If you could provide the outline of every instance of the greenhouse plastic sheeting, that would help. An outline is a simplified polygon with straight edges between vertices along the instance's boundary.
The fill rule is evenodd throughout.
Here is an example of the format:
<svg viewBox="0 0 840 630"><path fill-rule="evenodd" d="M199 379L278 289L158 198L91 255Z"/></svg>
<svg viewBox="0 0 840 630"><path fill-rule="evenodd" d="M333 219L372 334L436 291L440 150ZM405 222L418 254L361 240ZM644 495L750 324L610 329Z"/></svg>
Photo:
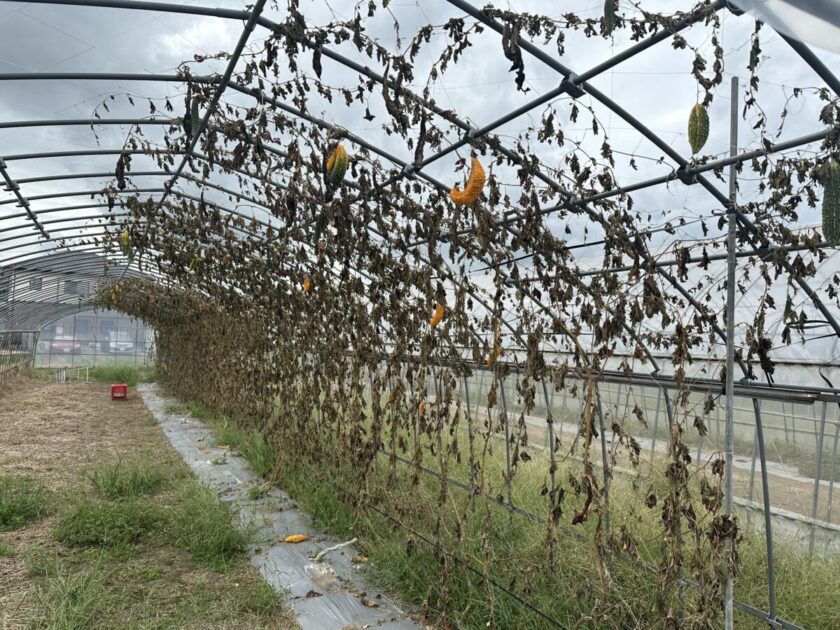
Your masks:
<svg viewBox="0 0 840 630"><path fill-rule="evenodd" d="M833 0L735 0L731 3L742 9L750 12L756 17L774 28L804 42L828 50L840 52L840 2Z"/></svg>

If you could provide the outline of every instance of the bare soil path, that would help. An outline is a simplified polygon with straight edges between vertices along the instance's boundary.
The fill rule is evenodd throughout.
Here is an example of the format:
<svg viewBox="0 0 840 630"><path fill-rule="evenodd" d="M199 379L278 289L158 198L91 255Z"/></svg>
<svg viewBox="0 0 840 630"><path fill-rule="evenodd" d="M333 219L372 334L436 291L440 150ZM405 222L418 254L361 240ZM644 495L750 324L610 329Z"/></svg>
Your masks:
<svg viewBox="0 0 840 630"><path fill-rule="evenodd" d="M222 572L195 562L185 550L155 541L118 553L100 549L68 547L55 540L55 522L88 484L91 467L130 454L153 457L154 466L171 471L174 478L189 478L189 471L135 391L131 390L127 401L111 401L107 386L99 383L58 383L18 376L0 391L0 478L29 478L46 486L55 505L51 515L0 533L0 630L35 627L58 627L44 620L44 591L56 586L33 570L33 558L54 558L67 567L70 578L85 571L106 571L101 598L90 623L60 627L123 628L298 628L287 606L272 594L244 553ZM174 492L151 496L150 501L164 505Z"/></svg>

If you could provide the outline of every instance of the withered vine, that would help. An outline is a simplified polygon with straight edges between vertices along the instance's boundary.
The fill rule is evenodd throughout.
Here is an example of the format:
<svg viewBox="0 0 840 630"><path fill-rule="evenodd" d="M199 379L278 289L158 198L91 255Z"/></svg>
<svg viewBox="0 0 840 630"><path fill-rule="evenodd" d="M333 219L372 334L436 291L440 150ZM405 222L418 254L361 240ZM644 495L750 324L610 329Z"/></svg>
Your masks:
<svg viewBox="0 0 840 630"><path fill-rule="evenodd" d="M130 193L132 153L147 154L164 170L173 171L219 86L200 77L201 57L182 65L184 103L166 101L162 109L176 116L161 142L150 141L137 126L128 136L105 197L128 212L105 243L115 249L126 230L136 264L165 276L166 281L127 279L101 290L100 302L142 318L155 327L158 366L179 396L202 400L256 427L292 457L345 475L351 501L361 509L388 507L403 521L429 524L428 537L438 545L442 582L433 604L443 625L459 623L448 606L446 585L466 562L485 577L489 626L498 592L489 583L501 558L490 529L490 504L510 505L509 489L522 470L542 466L546 554L517 560L520 579L507 587L526 600L537 576L563 570L556 541L582 532L590 543L595 590L581 586L581 617L609 627L715 627L720 619L723 569L738 565L724 550L739 537L737 522L722 512L723 458L718 452L706 462L694 462L682 436L702 431L719 400L711 395L698 410L682 385L693 356L722 342L723 314L694 296L717 281L707 274L710 252L723 244L715 238L676 244L674 266L658 266L651 239L678 226L657 226L620 187L615 161L626 158L633 169L639 156L614 153L604 125L585 100L565 97L542 108L540 123L515 137L470 133L473 126L433 102L431 86L444 74L455 72L477 37L493 37L484 23L466 16L422 27L409 39L394 24L403 47L395 52L367 34L366 23L382 14L380 2L358 3L352 20L310 25L295 0L289 0L283 20L233 75L239 93L255 97L247 107L225 100L215 109L183 176L207 188L192 197L175 187L164 203ZM751 376L753 363L773 374L765 321L768 309L784 309L785 341L806 328L807 314L797 281L808 282L824 254L819 234L795 229L800 207L818 203L821 166L838 151L840 104L829 91L796 89L790 100L814 96L824 103L817 126L828 131L818 151L809 155L761 155L738 167L760 175L759 195L737 209L756 229L741 225L738 245L757 251L738 268L741 293L759 276L766 287L787 281L787 305L775 304L766 291L739 356ZM635 42L666 32L675 51L689 50L686 70L697 80L698 96L685 103L710 105L723 79L724 52L720 42L721 15L703 1L687 14L664 15L613 4L602 17L549 17L489 8L483 14L500 26L498 59L510 64L512 86L526 92L528 73L539 64L522 47L523 40L552 45L562 58L569 31L606 39L624 28ZM624 514L609 509L616 463L642 466L631 423L647 424L641 407L628 419L614 417L600 400L599 375L623 348L633 349L621 362L626 372L653 370L651 349L671 355L676 385L666 458L650 476L665 481L657 487L635 477L641 500ZM654 613L629 603L614 579L617 564L634 560L643 544L635 524L658 514L658 605ZM556 434L545 458L531 442L525 418L544 406L550 392L565 391L584 401L574 440ZM343 106L406 147L412 161L394 163L350 129L320 121L314 113L325 102ZM430 468L444 478L458 466L467 471L469 492L443 482L425 521L408 498ZM772 150L759 97L760 30L752 36L745 112ZM482 194L474 204L453 205L448 188L462 187L472 160L476 157L488 175ZM351 51L379 71L342 69L343 85L327 83L328 50ZM582 231L602 249L604 272L584 274L570 240ZM434 154L454 144L452 181L439 182L421 170ZM590 154L563 129L566 115L603 139L599 155ZM686 18L709 33L711 58L692 46L675 24ZM328 157L339 143L349 152L349 168L339 184L324 174ZM463 384L481 369L489 370L489 390L468 408ZM221 172L237 183L226 204L209 200ZM720 233L726 218L700 217L703 235ZM426 48L434 52L426 77L416 76L417 58ZM824 302L837 306L837 277L818 291ZM466 531L474 511L487 511L484 532ZM536 158L546 146L564 149L555 164ZM697 583L692 596L677 596L683 577ZM446 310L441 324L429 325L437 304ZM507 453L510 472L493 473ZM700 153L692 163L702 165L712 158ZM712 187L723 168L708 173Z"/></svg>

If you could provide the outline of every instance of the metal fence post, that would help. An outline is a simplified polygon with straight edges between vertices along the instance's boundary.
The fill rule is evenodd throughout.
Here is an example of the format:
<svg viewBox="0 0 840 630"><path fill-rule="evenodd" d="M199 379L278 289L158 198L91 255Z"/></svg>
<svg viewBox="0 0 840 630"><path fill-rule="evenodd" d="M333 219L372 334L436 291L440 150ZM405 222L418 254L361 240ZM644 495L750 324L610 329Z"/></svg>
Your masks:
<svg viewBox="0 0 840 630"><path fill-rule="evenodd" d="M758 444L758 429L757 426L754 430L752 454L751 459L750 478L748 490L748 496L750 501L752 501L753 497L756 463Z"/></svg>
<svg viewBox="0 0 840 630"><path fill-rule="evenodd" d="M561 404L562 411L560 415L560 435L562 436L564 432L564 417L566 408L568 393L565 383L564 382L563 389L563 398ZM554 390L555 388L552 385L552 402L553 404Z"/></svg>
<svg viewBox="0 0 840 630"><path fill-rule="evenodd" d="M761 463L762 491L767 565L769 617L771 624L776 618L776 601L773 550L772 521L770 510L770 501L767 466L760 401L752 398L756 424L756 435Z"/></svg>
<svg viewBox="0 0 840 630"><path fill-rule="evenodd" d="M823 401L819 432L817 436L816 465L812 503L811 517L816 521L817 515L820 484L820 479L822 470L822 460L827 408L827 403ZM809 544L809 553L813 553L815 540L816 528L816 522L812 523Z"/></svg>
<svg viewBox="0 0 840 630"><path fill-rule="evenodd" d="M726 343L726 417L724 452L725 456L724 509L726 517L732 517L732 497L733 443L734 365L735 342L734 337L735 284L736 268L736 225L737 219L735 213L736 191L736 168L734 164L729 167L729 206L727 210L728 225L727 246ZM726 550L727 556L725 563L724 620L726 630L732 630L734 625L733 608L733 577L728 565L732 550L732 540L727 538ZM738 76L733 76L731 80L730 139L730 156L737 155L738 113Z"/></svg>
<svg viewBox="0 0 840 630"><path fill-rule="evenodd" d="M652 434L651 441L651 461L653 461L655 454L656 443L658 427L658 423L661 403L662 397L662 390L657 388L657 400L655 413L654 418Z"/></svg>
<svg viewBox="0 0 840 630"><path fill-rule="evenodd" d="M556 464L554 448L554 436L553 423L552 406L550 402L545 376L542 379L542 387L547 409L546 418L550 465L549 471L551 496L554 497L554 493L556 484L555 478L556 470Z"/></svg>
<svg viewBox="0 0 840 630"><path fill-rule="evenodd" d="M835 419L835 428L832 452L830 473L829 478L829 486L827 504L827 509L826 522L831 523L832 497L836 471L838 443L838 438L840 438L840 423Z"/></svg>
<svg viewBox="0 0 840 630"><path fill-rule="evenodd" d="M510 435L504 381L504 377L500 377L499 381L500 397L502 407L501 411L503 418L504 425L505 445L506 474L508 498L508 506L509 510L513 506L512 495L511 461L510 458Z"/></svg>
<svg viewBox="0 0 840 630"><path fill-rule="evenodd" d="M597 412L599 421L600 435L601 453L603 476L605 512L605 532L608 540L609 539L611 522L610 517L609 484L610 472L609 474L606 441L606 432L602 408L602 404L599 389L596 385L595 396L596 394Z"/></svg>
<svg viewBox="0 0 840 630"><path fill-rule="evenodd" d="M620 403L621 399L622 387L622 383L619 381L616 394L615 403L613 406L615 411L616 421L620 417L619 408Z"/></svg>
<svg viewBox="0 0 840 630"><path fill-rule="evenodd" d="M788 430L786 410L785 403L783 400L780 404L783 421L785 440L786 444L788 441Z"/></svg>
<svg viewBox="0 0 840 630"><path fill-rule="evenodd" d="M463 377L466 416L467 422L469 449L469 472L470 494L470 505L473 510L475 506L475 497L476 493L475 480L473 441L474 437L472 420L470 410L469 382L465 373Z"/></svg>

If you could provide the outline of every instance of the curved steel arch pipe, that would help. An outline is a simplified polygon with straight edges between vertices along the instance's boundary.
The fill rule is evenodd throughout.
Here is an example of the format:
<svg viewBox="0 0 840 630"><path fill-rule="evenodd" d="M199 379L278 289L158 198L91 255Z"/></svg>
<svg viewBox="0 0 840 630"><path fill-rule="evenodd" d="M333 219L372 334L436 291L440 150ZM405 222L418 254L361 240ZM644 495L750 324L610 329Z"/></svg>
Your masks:
<svg viewBox="0 0 840 630"><path fill-rule="evenodd" d="M82 7L107 8L156 12L163 12L240 20L248 20L252 15L253 11L227 9L188 5L173 3L151 2L135 0L8 0L13 2L48 5L62 5Z"/></svg>

